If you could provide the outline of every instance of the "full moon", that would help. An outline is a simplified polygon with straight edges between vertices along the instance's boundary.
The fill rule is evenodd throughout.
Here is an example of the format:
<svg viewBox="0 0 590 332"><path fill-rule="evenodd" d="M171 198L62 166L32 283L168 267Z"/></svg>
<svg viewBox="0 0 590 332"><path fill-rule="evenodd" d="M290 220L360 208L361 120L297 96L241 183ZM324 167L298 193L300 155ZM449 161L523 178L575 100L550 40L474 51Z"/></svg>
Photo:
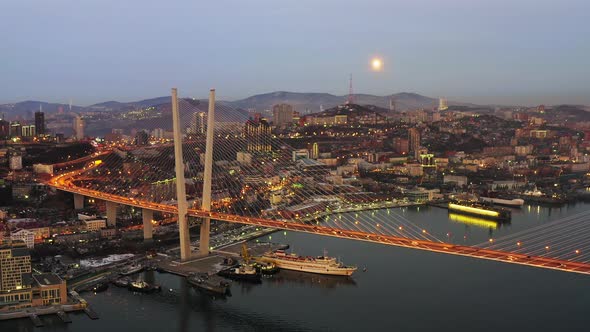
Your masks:
<svg viewBox="0 0 590 332"><path fill-rule="evenodd" d="M371 61L371 69L374 71L381 71L383 66L383 63L381 59L379 58L373 58Z"/></svg>

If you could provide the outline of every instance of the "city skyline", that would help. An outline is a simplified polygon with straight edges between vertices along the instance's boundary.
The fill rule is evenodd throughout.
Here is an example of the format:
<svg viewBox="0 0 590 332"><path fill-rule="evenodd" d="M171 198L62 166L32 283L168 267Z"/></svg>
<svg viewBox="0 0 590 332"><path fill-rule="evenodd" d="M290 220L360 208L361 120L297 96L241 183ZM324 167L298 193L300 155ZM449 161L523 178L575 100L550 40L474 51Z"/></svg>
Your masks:
<svg viewBox="0 0 590 332"><path fill-rule="evenodd" d="M127 101L162 95L173 85L203 98L210 87L218 87L220 100L234 100L259 93L277 91L325 92L340 95L346 95L348 75L353 73L356 92L384 95L404 91L480 104L534 105L541 104L590 104L587 94L590 47L586 43L587 28L576 23L588 9L588 4L578 0L570 0L556 8L551 1L485 1L474 4L463 1L422 1L418 3L372 1L368 3L312 2L306 1L279 5L262 0L253 3L196 4L181 2L148 6L135 2L100 4L80 4L64 0L30 8L25 4L3 4L1 27L4 32L19 27L18 32L2 38L7 51L0 54L0 60L9 64L3 76L9 82L0 93L0 102L7 103L30 99L65 103L71 98L83 105L108 100ZM383 71L374 73L369 67L372 56L383 58Z"/></svg>

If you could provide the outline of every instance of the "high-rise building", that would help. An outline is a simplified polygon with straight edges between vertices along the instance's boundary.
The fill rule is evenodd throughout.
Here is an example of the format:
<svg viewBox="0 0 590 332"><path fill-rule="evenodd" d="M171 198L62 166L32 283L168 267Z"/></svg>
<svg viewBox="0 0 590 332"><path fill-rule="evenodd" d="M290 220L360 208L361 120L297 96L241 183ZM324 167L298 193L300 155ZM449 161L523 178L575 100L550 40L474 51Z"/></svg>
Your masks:
<svg viewBox="0 0 590 332"><path fill-rule="evenodd" d="M7 121L3 119L0 119L0 139L7 139L10 135L10 123Z"/></svg>
<svg viewBox="0 0 590 332"><path fill-rule="evenodd" d="M190 131L191 131L191 134L204 135L206 134L207 129L206 124L207 126L207 114L204 112L194 112L192 115Z"/></svg>
<svg viewBox="0 0 590 332"><path fill-rule="evenodd" d="M38 112L35 112L35 122L36 134L39 135L44 135L45 133L45 125L44 112L40 111L36 111Z"/></svg>
<svg viewBox="0 0 590 332"><path fill-rule="evenodd" d="M403 155L407 155L409 152L409 140L405 138L398 137L394 137L393 142L394 150L398 153Z"/></svg>
<svg viewBox="0 0 590 332"><path fill-rule="evenodd" d="M439 111L443 111L448 109L447 99L445 98L439 98L439 104L438 109Z"/></svg>
<svg viewBox="0 0 590 332"><path fill-rule="evenodd" d="M284 127L291 124L293 121L293 109L292 105L286 104L277 104L273 106L273 125L277 127Z"/></svg>
<svg viewBox="0 0 590 332"><path fill-rule="evenodd" d="M29 251L23 241L5 241L0 244L0 310L7 309L15 309L30 306L32 301L31 274L32 271Z"/></svg>
<svg viewBox="0 0 590 332"><path fill-rule="evenodd" d="M140 131L138 131L135 136L135 144L139 146L143 146L147 145L149 141L149 137L148 133L142 130Z"/></svg>
<svg viewBox="0 0 590 332"><path fill-rule="evenodd" d="M395 112L396 110L396 105L395 100L392 96L392 98L390 98L389 103L389 109L391 112Z"/></svg>
<svg viewBox="0 0 590 332"><path fill-rule="evenodd" d="M267 121L260 118L256 120L250 119L246 122L244 129L244 135L247 142L247 151L252 152L269 152L272 150L271 143L271 128Z"/></svg>
<svg viewBox="0 0 590 332"><path fill-rule="evenodd" d="M164 137L164 130L161 128L155 128L152 132L152 136L157 139L160 139Z"/></svg>
<svg viewBox="0 0 590 332"><path fill-rule="evenodd" d="M73 124L74 135L77 140L83 140L85 136L84 132L85 126L85 120L78 115L76 115L74 119Z"/></svg>
<svg viewBox="0 0 590 332"><path fill-rule="evenodd" d="M414 152L418 151L419 148L421 143L421 137L420 132L417 128L413 127L415 128L410 128L408 132L409 148L410 152Z"/></svg>

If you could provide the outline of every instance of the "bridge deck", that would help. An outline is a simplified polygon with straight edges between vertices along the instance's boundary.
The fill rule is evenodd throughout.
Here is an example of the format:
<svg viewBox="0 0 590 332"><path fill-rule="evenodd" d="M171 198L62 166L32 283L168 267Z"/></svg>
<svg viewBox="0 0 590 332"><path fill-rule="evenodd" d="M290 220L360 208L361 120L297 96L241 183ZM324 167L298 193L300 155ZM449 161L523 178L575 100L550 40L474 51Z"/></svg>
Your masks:
<svg viewBox="0 0 590 332"><path fill-rule="evenodd" d="M531 256L524 254L493 250L482 248L422 240L344 229L338 229L317 225L252 217L248 217L193 209L188 209L188 215L196 217L204 217L222 221L260 226L340 238L350 239L435 252L510 263L583 274L590 274L590 264L541 256ZM73 186L66 180L77 172L70 172L53 178L47 184L61 190L94 198L131 206L169 213L178 213L175 206L142 201L127 197L119 196Z"/></svg>

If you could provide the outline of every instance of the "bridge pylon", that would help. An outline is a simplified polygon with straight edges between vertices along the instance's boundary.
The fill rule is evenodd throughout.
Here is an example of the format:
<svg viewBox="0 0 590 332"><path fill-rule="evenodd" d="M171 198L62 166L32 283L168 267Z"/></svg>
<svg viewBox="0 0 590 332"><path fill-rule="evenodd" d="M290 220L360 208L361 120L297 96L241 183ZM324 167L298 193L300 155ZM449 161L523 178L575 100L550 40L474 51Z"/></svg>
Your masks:
<svg viewBox="0 0 590 332"><path fill-rule="evenodd" d="M143 208L142 211L143 231L144 241L148 242L152 240L153 238L153 227L152 223L153 217L153 210L151 210Z"/></svg>
<svg viewBox="0 0 590 332"><path fill-rule="evenodd" d="M118 204L114 202L108 201L105 202L106 207L107 223L108 227L115 227L116 225L117 206Z"/></svg>
<svg viewBox="0 0 590 332"><path fill-rule="evenodd" d="M187 216L187 207L185 183L183 155L182 148L182 137L179 110L177 92L177 88L172 88L171 94L172 100L173 129L174 137L175 166L176 180L177 205L178 213L178 223L180 242L180 252L181 260L185 261L191 259L190 238Z"/></svg>
<svg viewBox="0 0 590 332"><path fill-rule="evenodd" d="M74 209L76 210L80 210L84 208L84 196L79 194L73 194L74 204Z"/></svg>
<svg viewBox="0 0 590 332"><path fill-rule="evenodd" d="M210 89L207 118L207 129L204 172L203 182L202 211L210 211L211 205L212 168L213 164L213 151L214 129L215 122L214 118L215 106L215 89ZM199 253L202 255L209 255L210 239L210 218L203 218L200 229L200 238Z"/></svg>

